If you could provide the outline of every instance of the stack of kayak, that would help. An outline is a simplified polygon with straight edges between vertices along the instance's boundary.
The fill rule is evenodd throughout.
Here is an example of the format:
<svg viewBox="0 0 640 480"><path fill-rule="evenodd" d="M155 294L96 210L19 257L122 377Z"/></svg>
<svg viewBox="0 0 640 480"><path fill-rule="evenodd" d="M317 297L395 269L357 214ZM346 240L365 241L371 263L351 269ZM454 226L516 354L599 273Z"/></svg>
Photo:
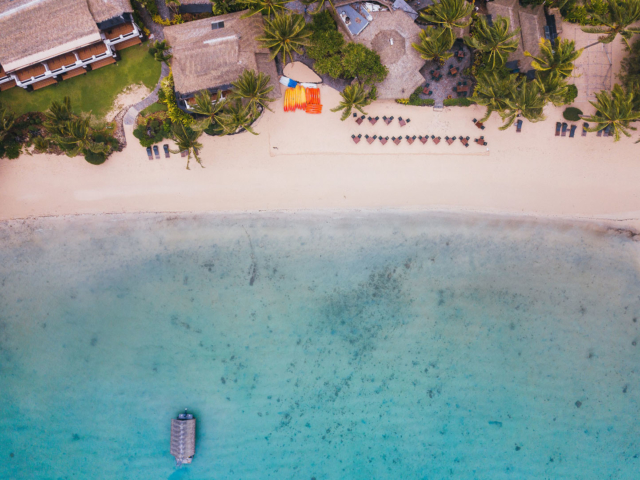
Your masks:
<svg viewBox="0 0 640 480"><path fill-rule="evenodd" d="M322 112L322 106L320 102L320 90L315 83L298 83L286 77L282 77L279 82L288 87L285 92L284 103L284 112L292 112L296 110L303 110L307 113L318 114Z"/></svg>

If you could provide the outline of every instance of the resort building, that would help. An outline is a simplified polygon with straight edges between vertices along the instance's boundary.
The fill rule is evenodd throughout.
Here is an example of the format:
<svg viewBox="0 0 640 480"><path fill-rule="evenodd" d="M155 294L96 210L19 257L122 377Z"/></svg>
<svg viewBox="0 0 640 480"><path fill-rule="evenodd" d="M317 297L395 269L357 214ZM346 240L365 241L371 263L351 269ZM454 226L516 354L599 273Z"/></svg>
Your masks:
<svg viewBox="0 0 640 480"><path fill-rule="evenodd" d="M539 42L541 38L549 38L555 32L550 32L543 5L525 7L520 5L519 0L495 0L487 3L488 17L489 24L498 16L508 18L510 22L510 31L521 28L518 49L509 56L510 61L506 67L525 73L532 72L531 58L524 55L525 50L537 57L540 53ZM555 30L555 20L551 17L552 23Z"/></svg>
<svg viewBox="0 0 640 480"><path fill-rule="evenodd" d="M195 102L194 97L199 91L207 90L214 99L220 90L223 98L230 92L232 84L245 69L264 73L270 76L270 82L274 87L271 95L275 97L281 96L275 64L268 49L261 47L256 38L262 35L264 24L261 14L245 18L240 17L247 12L242 11L171 26L164 29L165 36L173 50L172 68L176 98L179 107L188 113Z"/></svg>
<svg viewBox="0 0 640 480"><path fill-rule="evenodd" d="M134 22L132 15L133 10L129 0L0 0L0 91L16 86L29 90L36 90L116 62L117 50L141 43L141 32Z"/></svg>
<svg viewBox="0 0 640 480"><path fill-rule="evenodd" d="M390 70L387 78L377 85L378 98L383 99L405 98L426 81L420 71L425 63L418 52L412 47L412 43L419 43L419 36L421 29L414 21L418 14L403 0L392 2L385 1L379 4L352 2L343 0L335 3L339 18L338 23L340 30L352 41L360 43L380 54L381 62Z"/></svg>

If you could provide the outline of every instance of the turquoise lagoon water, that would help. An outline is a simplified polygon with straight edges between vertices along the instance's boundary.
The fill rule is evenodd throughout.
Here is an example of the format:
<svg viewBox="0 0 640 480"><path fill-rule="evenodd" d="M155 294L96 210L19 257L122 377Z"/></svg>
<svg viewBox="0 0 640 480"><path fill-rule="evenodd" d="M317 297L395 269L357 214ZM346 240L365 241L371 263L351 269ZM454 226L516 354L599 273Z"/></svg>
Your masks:
<svg viewBox="0 0 640 480"><path fill-rule="evenodd" d="M9 479L638 479L640 470L640 323L640 281L637 243L627 234L607 229L431 214L354 213L209 216L144 215L53 218L0 224L0 478ZM169 421L186 406L198 419L197 453L192 464L176 471L169 449Z"/></svg>

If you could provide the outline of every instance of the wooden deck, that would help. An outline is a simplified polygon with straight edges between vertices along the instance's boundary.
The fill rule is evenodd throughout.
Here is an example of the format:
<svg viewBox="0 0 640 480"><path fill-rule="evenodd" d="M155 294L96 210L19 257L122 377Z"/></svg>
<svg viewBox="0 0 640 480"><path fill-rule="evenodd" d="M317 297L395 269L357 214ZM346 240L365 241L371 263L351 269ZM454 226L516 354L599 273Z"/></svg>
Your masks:
<svg viewBox="0 0 640 480"><path fill-rule="evenodd" d="M131 46L137 45L142 43L141 39L139 37L135 37L120 43L114 45L116 51L118 51L127 48Z"/></svg>
<svg viewBox="0 0 640 480"><path fill-rule="evenodd" d="M107 58L94 63L90 64L92 70L96 70L97 69L111 64L116 63L116 59L113 57L109 57Z"/></svg>
<svg viewBox="0 0 640 480"><path fill-rule="evenodd" d="M37 76L45 73L46 70L43 64L37 64L17 71L15 72L18 77L19 81L25 81Z"/></svg>
<svg viewBox="0 0 640 480"><path fill-rule="evenodd" d="M33 90L37 90L56 83L58 82L52 77L50 77L46 79L32 84L31 85L33 88Z"/></svg>
<svg viewBox="0 0 640 480"><path fill-rule="evenodd" d="M73 77L85 74L87 72L85 68L80 67L73 70L67 72L62 75L62 80L66 80Z"/></svg>
<svg viewBox="0 0 640 480"><path fill-rule="evenodd" d="M108 50L104 43L101 42L96 44L90 45L81 49L77 51L79 57L82 61L92 58L92 56L96 56L104 53Z"/></svg>
<svg viewBox="0 0 640 480"><path fill-rule="evenodd" d="M125 23L118 25L109 29L102 31L105 35L107 39L112 40L122 35L125 35L134 31L134 27L132 23Z"/></svg>
<svg viewBox="0 0 640 480"><path fill-rule="evenodd" d="M68 54L61 55L52 59L47 60L47 64L50 70L53 71L58 69L64 66L69 66L75 64L77 60L73 53L66 53Z"/></svg>
<svg viewBox="0 0 640 480"><path fill-rule="evenodd" d="M0 91L4 91L16 86L16 82L17 81L13 80L12 81L1 84L0 85Z"/></svg>

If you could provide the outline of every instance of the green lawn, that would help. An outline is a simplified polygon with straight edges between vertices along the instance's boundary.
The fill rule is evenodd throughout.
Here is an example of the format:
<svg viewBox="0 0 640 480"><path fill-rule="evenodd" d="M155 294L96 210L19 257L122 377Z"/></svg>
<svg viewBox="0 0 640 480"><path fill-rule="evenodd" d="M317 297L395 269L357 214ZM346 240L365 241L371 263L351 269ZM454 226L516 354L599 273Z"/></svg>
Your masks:
<svg viewBox="0 0 640 480"><path fill-rule="evenodd" d="M120 50L121 60L116 63L54 85L48 86L38 91L28 92L22 88L16 87L0 93L0 102L7 106L18 115L33 111L45 111L53 100L61 100L66 96L70 96L75 113L92 111L97 117L102 117L108 113L117 95L126 87L132 84L144 83L149 89L153 89L160 76L161 64L153 59L148 53L148 46L144 44Z"/></svg>

